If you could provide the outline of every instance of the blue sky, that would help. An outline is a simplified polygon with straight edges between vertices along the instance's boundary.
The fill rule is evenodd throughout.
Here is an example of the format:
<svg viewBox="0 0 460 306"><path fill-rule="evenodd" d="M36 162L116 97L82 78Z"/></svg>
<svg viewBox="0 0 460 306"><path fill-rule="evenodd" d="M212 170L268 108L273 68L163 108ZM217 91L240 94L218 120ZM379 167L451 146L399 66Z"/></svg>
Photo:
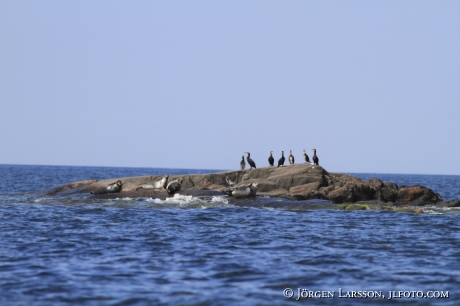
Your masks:
<svg viewBox="0 0 460 306"><path fill-rule="evenodd" d="M456 1L0 1L0 164L29 164L224 169L237 169L243 153L249 150L258 167L267 166L269 151L274 150L275 160L292 149L297 160L302 161L302 150L316 148L321 163L329 172L460 174L460 17L460 2Z"/></svg>

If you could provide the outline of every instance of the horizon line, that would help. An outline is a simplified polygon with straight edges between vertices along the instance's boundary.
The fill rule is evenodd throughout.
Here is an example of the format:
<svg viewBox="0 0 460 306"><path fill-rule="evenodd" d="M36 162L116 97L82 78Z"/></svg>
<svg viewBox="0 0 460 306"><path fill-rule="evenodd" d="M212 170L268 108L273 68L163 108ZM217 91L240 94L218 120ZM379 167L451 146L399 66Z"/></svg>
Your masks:
<svg viewBox="0 0 460 306"><path fill-rule="evenodd" d="M178 167L180 168L162 167L157 167L135 166L105 166L83 165L69 165L37 164L8 164L0 163L0 166L32 166L55 167L77 167L100 168L128 168L151 169L169 169L190 170L194 170L217 171L239 171L236 169L215 169L193 168L186 168ZM373 174L396 175L417 175L452 176L460 176L460 174L438 174L416 173L398 173L376 172L354 172L350 171L342 172L332 172L330 173L353 174ZM327 170L323 167L327 171Z"/></svg>

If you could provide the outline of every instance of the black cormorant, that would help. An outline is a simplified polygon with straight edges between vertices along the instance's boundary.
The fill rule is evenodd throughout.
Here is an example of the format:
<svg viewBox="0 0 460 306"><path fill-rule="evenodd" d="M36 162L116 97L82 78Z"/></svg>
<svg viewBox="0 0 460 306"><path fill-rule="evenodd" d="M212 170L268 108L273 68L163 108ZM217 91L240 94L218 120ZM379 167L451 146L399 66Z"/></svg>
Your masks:
<svg viewBox="0 0 460 306"><path fill-rule="evenodd" d="M306 163L309 163L310 162L309 157L306 152L306 149L303 150L304 154L303 152L303 157Z"/></svg>
<svg viewBox="0 0 460 306"><path fill-rule="evenodd" d="M312 160L313 158L313 162L315 165L319 165L319 159L316 154L316 149L312 149L312 150L314 153L313 157Z"/></svg>
<svg viewBox="0 0 460 306"><path fill-rule="evenodd" d="M278 162L278 167L283 166L284 166L285 159L284 155L284 151L282 151L282 155Z"/></svg>
<svg viewBox="0 0 460 306"><path fill-rule="evenodd" d="M270 151L270 155L268 159L269 164L270 166L274 166L274 159L272 155L273 151Z"/></svg>
<svg viewBox="0 0 460 306"><path fill-rule="evenodd" d="M240 169L243 170L245 169L246 164L244 159L244 155L243 154L242 159L240 162Z"/></svg>
<svg viewBox="0 0 460 306"><path fill-rule="evenodd" d="M250 153L248 152L246 152L247 156L247 161L250 166L250 171L252 168L256 168L256 164L255 163L250 157Z"/></svg>
<svg viewBox="0 0 460 306"><path fill-rule="evenodd" d="M290 164L294 164L295 160L293 155L292 154L292 150L290 150L290 154L289 159Z"/></svg>

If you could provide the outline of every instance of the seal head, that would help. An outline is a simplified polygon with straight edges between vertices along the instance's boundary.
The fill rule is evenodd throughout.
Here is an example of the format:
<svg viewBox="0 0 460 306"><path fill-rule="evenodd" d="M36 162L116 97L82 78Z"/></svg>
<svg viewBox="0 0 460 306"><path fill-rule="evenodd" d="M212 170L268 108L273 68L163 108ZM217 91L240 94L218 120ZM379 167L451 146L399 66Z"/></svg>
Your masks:
<svg viewBox="0 0 460 306"><path fill-rule="evenodd" d="M181 186L183 179L184 178L180 177L177 179L172 181L167 185L166 189L169 195L173 195L181 189Z"/></svg>

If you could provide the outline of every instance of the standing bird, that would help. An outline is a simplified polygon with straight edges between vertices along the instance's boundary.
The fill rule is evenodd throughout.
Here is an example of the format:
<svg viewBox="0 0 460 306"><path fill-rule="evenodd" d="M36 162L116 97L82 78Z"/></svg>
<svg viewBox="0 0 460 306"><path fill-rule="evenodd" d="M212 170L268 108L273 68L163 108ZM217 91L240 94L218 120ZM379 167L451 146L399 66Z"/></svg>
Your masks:
<svg viewBox="0 0 460 306"><path fill-rule="evenodd" d="M313 158L313 162L315 165L319 165L319 159L316 154L316 149L312 149L312 150L314 153L313 157L312 160Z"/></svg>
<svg viewBox="0 0 460 306"><path fill-rule="evenodd" d="M290 150L290 154L289 159L290 164L294 164L295 160L294 161L294 156L292 154L292 150Z"/></svg>
<svg viewBox="0 0 460 306"><path fill-rule="evenodd" d="M303 150L304 154L303 152L303 157L305 161L305 163L309 163L310 162L309 157L306 152L306 149Z"/></svg>
<svg viewBox="0 0 460 306"><path fill-rule="evenodd" d="M240 169L243 170L245 169L246 164L244 159L244 155L243 154L242 159L240 162Z"/></svg>
<svg viewBox="0 0 460 306"><path fill-rule="evenodd" d="M250 171L252 168L256 168L256 164L255 163L250 157L250 153L248 152L246 152L247 156L247 161L250 166Z"/></svg>
<svg viewBox="0 0 460 306"><path fill-rule="evenodd" d="M278 162L278 167L283 166L284 166L285 159L284 155L284 151L282 151L282 155Z"/></svg>
<svg viewBox="0 0 460 306"><path fill-rule="evenodd" d="M268 159L268 161L270 166L274 166L274 159L272 155L273 153L273 151L270 151L270 155Z"/></svg>

